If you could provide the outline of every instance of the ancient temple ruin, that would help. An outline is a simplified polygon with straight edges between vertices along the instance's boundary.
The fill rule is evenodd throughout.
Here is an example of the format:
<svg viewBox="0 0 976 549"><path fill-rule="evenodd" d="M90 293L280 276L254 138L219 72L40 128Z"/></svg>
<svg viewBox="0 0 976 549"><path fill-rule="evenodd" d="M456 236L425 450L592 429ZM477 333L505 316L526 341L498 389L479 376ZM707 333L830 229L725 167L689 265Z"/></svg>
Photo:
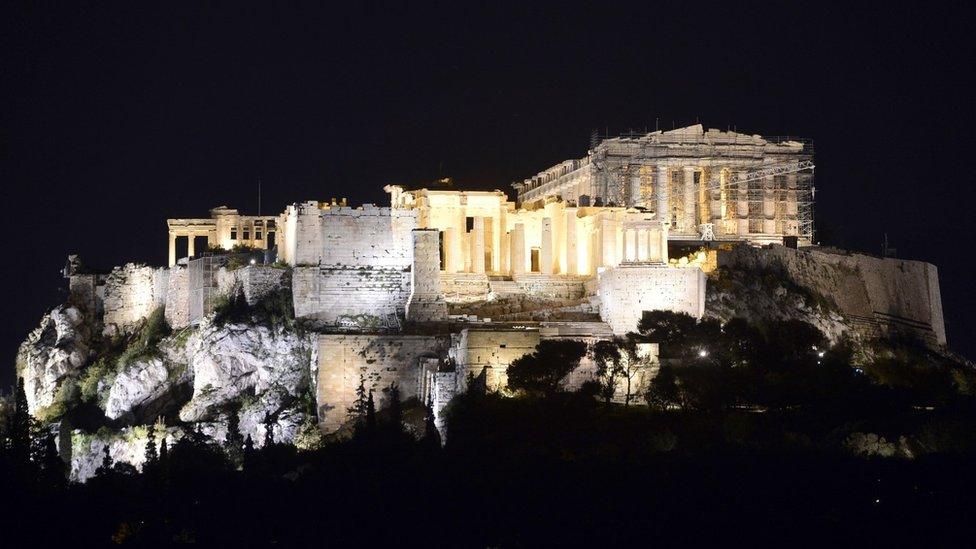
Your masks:
<svg viewBox="0 0 976 549"><path fill-rule="evenodd" d="M433 404L436 416L455 392L464 391L469 376L480 376L491 389L505 389L507 366L545 340L565 338L592 342L633 332L644 310L670 310L700 318L705 313L707 273L727 254L726 262L778 258L778 268L804 273L814 263L857 291L839 302L848 319L884 329L901 327L915 331L939 346L946 344L937 275L932 265L873 258L841 259L829 255L798 261L791 254L813 244L813 164L811 144L801 139L764 137L704 129L700 126L610 138L597 142L583 159L568 160L515 185L517 201L499 190L463 191L388 185L389 205L310 201L292 204L277 216L246 216L226 207L214 208L209 219L170 219L169 265L143 277L152 282L152 303L166 303L166 317L176 326L200 322L209 310L205 297L243 286L250 302L281 284L290 285L295 316L314 332L318 347L314 365L320 424L328 431L341 427L361 378L377 389L396 383L404 393ZM194 236L206 237L210 249L242 245L276 251L279 267L253 265L232 272L195 255ZM570 387L591 378L594 364L588 359L564 382ZM783 251L754 258L734 250L770 244ZM647 380L656 370L657 346L645 348ZM177 261L175 238L189 236L186 261ZM122 327L129 309L116 305L110 317ZM902 288L896 295L884 288Z"/></svg>
<svg viewBox="0 0 976 549"><path fill-rule="evenodd" d="M813 244L813 148L809 140L793 137L765 137L711 129L705 131L700 124L673 130L628 135L604 139L594 146L584 158L567 160L513 185L522 205L557 197L573 205L640 207L657 214L657 219L671 226L669 238L676 240L743 240L759 244L782 242L784 237L794 237L803 245Z"/></svg>

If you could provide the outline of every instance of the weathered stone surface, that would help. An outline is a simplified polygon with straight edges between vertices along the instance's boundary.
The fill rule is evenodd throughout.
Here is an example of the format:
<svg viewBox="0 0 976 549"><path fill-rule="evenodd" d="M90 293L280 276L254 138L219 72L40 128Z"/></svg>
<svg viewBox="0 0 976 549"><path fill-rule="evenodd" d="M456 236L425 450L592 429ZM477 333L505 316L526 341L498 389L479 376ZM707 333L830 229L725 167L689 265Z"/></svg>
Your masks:
<svg viewBox="0 0 976 549"><path fill-rule="evenodd" d="M77 431L71 432L69 455L69 479L76 482L85 482L95 475L98 468L103 464L105 447L109 447L109 455L114 463L126 463L141 471L146 459L145 450L148 439L148 426L140 425L121 429L106 436L102 434L93 435ZM156 432L157 447L161 444L164 436L170 449L184 435L183 431L176 427L167 427L164 432Z"/></svg>
<svg viewBox="0 0 976 549"><path fill-rule="evenodd" d="M786 283L800 287L843 318L844 322L862 334L872 336L895 332L907 332L934 345L946 345L946 338L937 268L925 262L873 257L867 255L842 253L835 251L795 250L776 245L760 249L739 245L731 251L718 254L719 265L735 272L777 277Z"/></svg>
<svg viewBox="0 0 976 549"><path fill-rule="evenodd" d="M30 412L37 415L39 410L53 405L61 384L68 376L74 376L87 361L90 353L91 326L85 324L85 318L77 308L64 305L57 307L41 319L40 326L32 331L19 349L17 357L17 374L24 379L25 391Z"/></svg>
<svg viewBox="0 0 976 549"><path fill-rule="evenodd" d="M231 324L221 327L205 322L198 332L190 337L186 345L188 373L192 380L193 392L191 400L180 410L180 419L191 422L206 421L218 418L223 407L233 401L244 404L240 416L242 433L251 435L256 443L264 440L263 424L266 415L277 421L282 432L279 441L288 441L304 418L298 416L298 402L309 391L312 352L310 338L284 329L262 326Z"/></svg>
<svg viewBox="0 0 976 549"><path fill-rule="evenodd" d="M112 269L105 282L103 302L104 313L103 322L105 334L110 336L130 332L157 307L166 304L165 292L168 288L168 270L149 267L132 263Z"/></svg>

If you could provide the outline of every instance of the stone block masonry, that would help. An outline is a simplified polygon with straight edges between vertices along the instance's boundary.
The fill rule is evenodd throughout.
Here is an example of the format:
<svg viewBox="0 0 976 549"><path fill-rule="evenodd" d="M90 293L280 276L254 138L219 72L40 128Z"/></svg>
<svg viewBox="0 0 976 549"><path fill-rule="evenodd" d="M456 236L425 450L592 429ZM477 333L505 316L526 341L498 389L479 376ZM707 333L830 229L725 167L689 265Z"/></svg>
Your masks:
<svg viewBox="0 0 976 549"><path fill-rule="evenodd" d="M906 332L924 341L937 346L944 346L947 342L937 268L929 263L891 258L880 258L861 254L832 252L828 250L795 250L781 246L775 245L762 249L740 246L718 255L719 267L774 273L815 292L829 300L849 320L879 335L894 332Z"/></svg>
<svg viewBox="0 0 976 549"><path fill-rule="evenodd" d="M296 318L311 320L321 328L338 328L367 331L377 331L393 329L398 326L399 318L403 316L410 293L411 271L396 268L324 267L296 267L293 272L293 301Z"/></svg>
<svg viewBox="0 0 976 549"><path fill-rule="evenodd" d="M106 277L104 289L103 304L104 313L103 318L104 332L108 335L130 332L157 307L163 305L166 300L166 294L168 270L130 263L116 268Z"/></svg>
<svg viewBox="0 0 976 549"><path fill-rule="evenodd" d="M377 408L385 408L387 392L392 383L396 383L400 390L401 398L406 399L417 396L421 372L420 362L445 356L450 342L450 336L392 335L358 335L324 334L319 336L317 398L318 419L325 432L332 432L340 428L348 419L348 409L355 403L357 389L362 375L367 391L372 389Z"/></svg>
<svg viewBox="0 0 976 549"><path fill-rule="evenodd" d="M656 266L627 265L607 270L601 274L599 282L600 317L610 325L614 333L621 335L635 330L644 311L655 310L667 310L686 313L698 319L704 314L706 281L705 273L697 268L675 268Z"/></svg>
<svg viewBox="0 0 976 549"><path fill-rule="evenodd" d="M411 272L411 292L406 308L406 316L408 320L422 322L447 320L447 305L441 292L439 267L440 259L440 250L439 231L433 230L415 229L413 233L413 256Z"/></svg>

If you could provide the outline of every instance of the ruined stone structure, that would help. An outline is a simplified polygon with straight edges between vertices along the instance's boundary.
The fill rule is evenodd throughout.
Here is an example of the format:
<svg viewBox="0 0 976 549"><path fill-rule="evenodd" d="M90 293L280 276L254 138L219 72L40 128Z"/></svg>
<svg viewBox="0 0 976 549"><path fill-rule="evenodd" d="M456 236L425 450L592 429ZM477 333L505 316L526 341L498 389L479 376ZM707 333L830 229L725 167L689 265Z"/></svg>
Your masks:
<svg viewBox="0 0 976 549"><path fill-rule="evenodd" d="M193 275L196 259L168 270L167 316L174 325L192 324L208 308L201 295L257 280L291 285L295 317L317 332L317 361L312 367L320 423L327 432L342 428L360 383L382 397L393 386L432 405L439 427L444 426L441 411L454 394L468 390L469 379L480 379L490 390L507 390L506 367L545 340L568 338L592 343L634 331L644 310L672 310L701 318L706 311L707 270L803 252L775 252L734 244L807 246L812 243L812 149L801 140L765 138L693 127L601 141L583 159L567 161L517 185L518 202L510 201L503 191L465 191L387 186L390 206L309 201L290 205L276 218L251 218L221 207L212 211L213 220L168 220L172 236L193 227L221 246L231 242L228 227L236 227L238 239L254 239L259 226L266 241L275 243L278 260L292 267L290 281L257 269L228 275L221 267ZM921 332L934 345L946 344L934 266L898 265L895 270L883 260L836 260L831 272L852 274L849 286L862 289L837 299L850 320L880 327L896 325ZM657 369L657 346L641 348L646 360L634 383L646 383ZM595 366L587 357L563 383L575 388L593 376ZM671 259L668 250L690 245L708 248L691 258ZM796 259L781 259L780 272L803 273ZM881 290L875 278L896 280L895 289Z"/></svg>
<svg viewBox="0 0 976 549"><path fill-rule="evenodd" d="M512 186L517 190L519 203L526 205L555 197L577 206L602 205L640 207L656 213L658 219L670 227L669 238L673 240L742 240L759 244L782 242L784 237L796 237L802 245L811 245L813 224L812 145L798 138L774 138L704 129L700 124L679 129L606 139L593 147L585 157L565 161Z"/></svg>
<svg viewBox="0 0 976 549"><path fill-rule="evenodd" d="M196 237L206 238L206 244L209 249L223 248L228 251L238 245L261 249L269 249L278 245L277 216L248 216L240 215L237 210L222 205L210 210L211 218L185 219L167 219L169 231L168 266L174 266L177 261L177 238L186 238L187 246L187 257L191 258L196 255Z"/></svg>

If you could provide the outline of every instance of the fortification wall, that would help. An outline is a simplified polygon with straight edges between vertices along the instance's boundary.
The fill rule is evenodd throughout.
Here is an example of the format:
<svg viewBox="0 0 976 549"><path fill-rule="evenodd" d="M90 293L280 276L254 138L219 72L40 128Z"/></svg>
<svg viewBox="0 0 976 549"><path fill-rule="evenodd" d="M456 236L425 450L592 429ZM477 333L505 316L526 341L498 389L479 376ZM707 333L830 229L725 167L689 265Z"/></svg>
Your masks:
<svg viewBox="0 0 976 549"><path fill-rule="evenodd" d="M165 309L165 317L170 326L175 329L184 327L189 324L189 279L188 268L177 266L170 269L168 280L168 288Z"/></svg>
<svg viewBox="0 0 976 549"><path fill-rule="evenodd" d="M450 342L449 336L396 335L357 335L323 334L318 337L318 358L317 407L320 424L328 433L337 430L348 420L348 409L356 401L356 392L362 375L367 392L372 389L377 408L385 407L388 390L392 383L396 383L403 399L416 397L420 380L420 359L427 357L445 356Z"/></svg>
<svg viewBox="0 0 976 549"><path fill-rule="evenodd" d="M284 287L290 286L292 279L288 276L289 270L261 265L252 265L232 271L235 281L240 284L247 303L252 306L269 294L277 291Z"/></svg>
<svg viewBox="0 0 976 549"><path fill-rule="evenodd" d="M878 333L907 331L923 340L939 345L946 345L946 337L937 267L925 262L814 250L796 250L776 245L760 249L741 245L718 255L718 263L720 267L772 272L825 297L856 325L873 326Z"/></svg>
<svg viewBox="0 0 976 549"><path fill-rule="evenodd" d="M636 331L637 325L644 311L653 310L666 310L686 313L698 319L704 314L706 282L705 273L697 268L680 268L649 266L620 266L601 273L598 285L600 301L600 317L611 326L614 333L619 334Z"/></svg>
<svg viewBox="0 0 976 549"><path fill-rule="evenodd" d="M293 301L296 317L312 320L319 326L374 331L398 327L398 318L403 316L410 291L410 271L397 268L370 268L324 267L296 267L293 271L292 285L293 291Z"/></svg>
<svg viewBox="0 0 976 549"><path fill-rule="evenodd" d="M143 265L129 263L125 265L114 268L106 278L102 300L104 313L103 318L104 332L110 335L129 332L151 313L157 307L165 303L168 286L168 270L164 268L155 268Z"/></svg>
<svg viewBox="0 0 976 549"><path fill-rule="evenodd" d="M440 288L439 263L439 234L438 230L416 229L412 231L413 244L410 294L406 307L406 316L409 320L419 322L441 321L447 319L447 307Z"/></svg>
<svg viewBox="0 0 976 549"><path fill-rule="evenodd" d="M328 266L356 266L398 268L409 267L412 256L412 243L411 230L417 227L417 211L375 207L369 203L360 208L355 209L343 207L322 210L320 214L323 251L321 263Z"/></svg>

